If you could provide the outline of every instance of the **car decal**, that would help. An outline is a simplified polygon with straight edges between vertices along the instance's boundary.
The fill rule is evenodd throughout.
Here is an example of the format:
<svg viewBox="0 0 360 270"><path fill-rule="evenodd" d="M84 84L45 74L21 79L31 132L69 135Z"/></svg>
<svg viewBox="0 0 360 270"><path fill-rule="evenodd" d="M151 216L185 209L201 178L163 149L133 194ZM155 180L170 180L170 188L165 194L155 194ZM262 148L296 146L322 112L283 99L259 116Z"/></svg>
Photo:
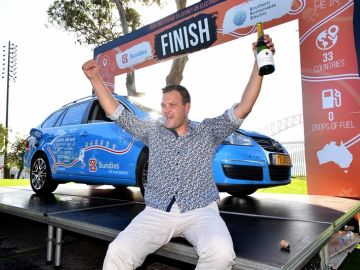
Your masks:
<svg viewBox="0 0 360 270"><path fill-rule="evenodd" d="M99 150L103 151L108 152L115 155L122 155L128 152L129 152L135 141L135 138L132 138L132 139L125 149L120 150L116 150L106 147L99 145L94 145L86 147L82 149L81 150L78 158L67 164L62 162L57 162L55 156L50 147L46 147L53 161L52 170L54 171L59 167L69 168L73 167L76 163L81 162L84 166L84 160L85 152L93 150Z"/></svg>

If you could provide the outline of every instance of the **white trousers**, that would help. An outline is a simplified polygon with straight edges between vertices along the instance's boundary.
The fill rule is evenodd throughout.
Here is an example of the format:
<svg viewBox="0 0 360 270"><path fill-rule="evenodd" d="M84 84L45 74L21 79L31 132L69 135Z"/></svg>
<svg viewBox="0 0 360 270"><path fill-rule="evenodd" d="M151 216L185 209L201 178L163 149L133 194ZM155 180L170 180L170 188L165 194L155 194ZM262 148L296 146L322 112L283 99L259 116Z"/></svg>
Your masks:
<svg viewBox="0 0 360 270"><path fill-rule="evenodd" d="M148 206L140 213L135 217L125 230L119 233L115 240L110 243L106 255L103 266L103 270L113 270L117 269L126 270L134 269L141 266L147 255L151 254L170 241L172 237L184 237L193 245L199 257L196 270L222 270L231 269L234 263L235 255L231 236L225 223L219 213L217 203L214 202L205 207L189 211L181 214L176 203L172 206L171 212L166 212Z"/></svg>

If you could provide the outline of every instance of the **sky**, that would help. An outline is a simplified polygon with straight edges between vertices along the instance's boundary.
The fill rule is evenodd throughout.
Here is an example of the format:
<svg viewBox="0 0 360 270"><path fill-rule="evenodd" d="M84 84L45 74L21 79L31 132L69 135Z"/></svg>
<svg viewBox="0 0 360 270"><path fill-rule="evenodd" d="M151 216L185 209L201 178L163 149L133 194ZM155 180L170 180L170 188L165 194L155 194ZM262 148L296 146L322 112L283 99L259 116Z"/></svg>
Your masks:
<svg viewBox="0 0 360 270"><path fill-rule="evenodd" d="M35 127L51 113L62 106L76 99L91 95L91 86L81 70L81 65L87 60L93 58L93 47L76 44L74 34L68 33L51 25L47 27L48 21L46 11L53 1L0 0L0 46L4 46L10 41L18 46L17 65L17 79L15 83L10 83L9 94L9 120L10 136L27 136L31 128ZM184 71L182 84L189 90L192 100L190 119L199 121L207 117L212 117L220 114L239 100L248 80L254 61L251 44L257 37L254 34L205 50L189 55L189 60ZM298 25L296 20L264 31L273 38L276 47L275 62L276 72L265 77L261 93L251 113L243 123L242 128L257 131L265 125L293 115L302 114L302 106ZM161 89L165 84L165 78L169 71L172 62L169 61L136 71L136 84L138 91L145 93L142 102L160 111ZM140 7L143 26L176 12L174 0L169 2L161 9L157 7L149 8ZM281 142L303 141L303 126L297 126L274 137ZM6 79L1 79L0 84L0 122L5 126L6 103ZM125 95L124 75L116 79L116 93ZM188 5L199 1L188 0Z"/></svg>

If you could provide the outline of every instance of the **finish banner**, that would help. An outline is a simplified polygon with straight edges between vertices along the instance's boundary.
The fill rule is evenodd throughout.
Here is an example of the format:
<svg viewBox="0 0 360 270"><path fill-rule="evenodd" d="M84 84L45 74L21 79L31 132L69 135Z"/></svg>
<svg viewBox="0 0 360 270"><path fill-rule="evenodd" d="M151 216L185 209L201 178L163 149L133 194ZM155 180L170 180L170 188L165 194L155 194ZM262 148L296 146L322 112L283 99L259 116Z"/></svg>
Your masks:
<svg viewBox="0 0 360 270"><path fill-rule="evenodd" d="M296 19L303 5L297 1L289 0L254 0L250 1L242 0L207 0L195 4L179 11L162 19L96 48L94 52L95 58L100 65L102 78L111 91L114 91L115 76L171 59L211 47L256 32L255 24L260 21L264 23L265 28Z"/></svg>
<svg viewBox="0 0 360 270"><path fill-rule="evenodd" d="M360 1L346 0L217 0L207 0L195 4L95 49L94 56L101 68L102 78L111 91L114 91L115 76L144 67L218 45L256 32L255 23L261 21L268 28L295 19L299 19L302 81L306 162L308 186L308 193L360 198L360 81L359 77L360 51Z"/></svg>

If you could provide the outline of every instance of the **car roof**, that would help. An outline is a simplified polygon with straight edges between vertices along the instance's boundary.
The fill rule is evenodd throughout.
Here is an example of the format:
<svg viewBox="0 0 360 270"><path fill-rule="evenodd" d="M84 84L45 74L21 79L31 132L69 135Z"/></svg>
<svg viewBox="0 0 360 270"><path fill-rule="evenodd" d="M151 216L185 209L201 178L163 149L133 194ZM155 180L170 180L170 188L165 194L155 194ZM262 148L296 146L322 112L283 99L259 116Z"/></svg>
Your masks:
<svg viewBox="0 0 360 270"><path fill-rule="evenodd" d="M62 108L65 108L77 103L90 100L97 99L98 99L96 95L94 94L92 95L91 95L84 97L78 99L70 102L62 106ZM121 96L115 93L112 93L113 96L119 98L125 98L123 97L127 98L125 96Z"/></svg>

